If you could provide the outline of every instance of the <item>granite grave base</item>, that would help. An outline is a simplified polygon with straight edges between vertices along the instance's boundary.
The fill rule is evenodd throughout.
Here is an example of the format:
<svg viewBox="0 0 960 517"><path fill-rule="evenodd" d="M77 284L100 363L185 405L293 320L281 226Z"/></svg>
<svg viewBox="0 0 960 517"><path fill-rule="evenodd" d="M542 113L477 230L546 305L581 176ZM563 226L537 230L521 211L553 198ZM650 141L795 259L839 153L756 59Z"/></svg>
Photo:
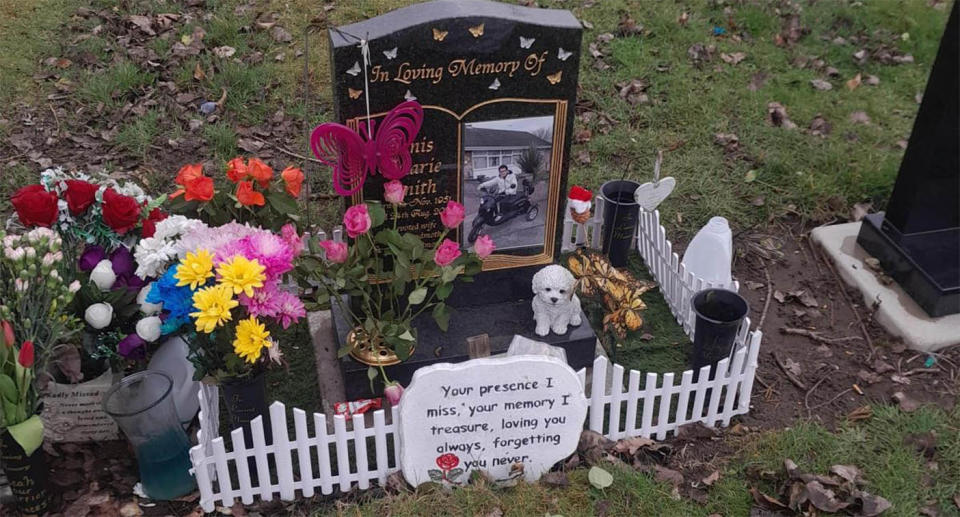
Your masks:
<svg viewBox="0 0 960 517"><path fill-rule="evenodd" d="M405 362L385 368L389 378L406 386L410 381L414 372L421 367L442 362L457 363L469 360L467 338L487 333L492 356L506 352L513 337L517 334L563 348L566 354L569 366L575 370L592 365L595 356L597 339L590 325L586 314L582 314L582 324L577 327L572 327L563 335L551 334L542 338L534 333L535 324L530 299L488 305L459 307L452 312L447 333L442 332L428 313L413 321L419 338L413 355ZM382 394L382 380L378 377L374 382L374 393L367 375L368 366L355 361L349 355L340 359L348 401ZM332 313L338 348L344 344L351 327L335 304Z"/></svg>

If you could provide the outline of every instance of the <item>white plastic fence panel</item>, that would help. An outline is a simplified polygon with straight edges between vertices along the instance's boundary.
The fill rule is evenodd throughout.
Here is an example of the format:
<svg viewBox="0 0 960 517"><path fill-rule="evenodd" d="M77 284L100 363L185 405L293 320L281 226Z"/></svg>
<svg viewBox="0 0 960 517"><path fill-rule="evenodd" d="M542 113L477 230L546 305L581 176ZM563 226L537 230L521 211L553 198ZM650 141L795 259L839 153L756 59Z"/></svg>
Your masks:
<svg viewBox="0 0 960 517"><path fill-rule="evenodd" d="M349 421L341 415L333 416L333 432L328 431L326 414L313 414L314 437L309 435L306 412L294 408L294 437L288 436L287 409L278 401L269 406L273 443L267 446L261 416L251 421L253 444L246 444L241 429L231 431L230 449L219 435L219 394L216 386L203 386L199 393L201 429L190 454L200 493L200 504L205 511L212 512L217 505L229 506L237 499L249 505L256 496L268 501L278 494L283 500L292 500L298 492L308 498L318 489L321 494L369 488L373 480L382 485L388 476L400 468L396 425L399 409L393 407L388 420L385 410L374 411L371 420L357 414ZM681 372L679 385L673 372L661 376L648 372L641 389L642 373L613 363L608 391L607 374L611 367L605 356L594 360L589 386L589 411L586 427L614 439L639 436L663 439L687 423L701 422L709 426L727 426L733 416L748 413L762 335L759 330L751 331L748 317L737 333L732 355L711 367ZM635 244L675 317L692 340L694 331L691 295L703 287L722 287L736 291L739 284L712 286L686 272L659 222L659 213L642 211ZM588 241L577 241L572 230L563 241L599 247L600 225L593 225L602 210L602 198L597 198L594 217L589 221ZM583 389L587 391L587 369L576 372ZM339 227L332 234L335 241L343 238ZM291 461L294 450L298 461Z"/></svg>

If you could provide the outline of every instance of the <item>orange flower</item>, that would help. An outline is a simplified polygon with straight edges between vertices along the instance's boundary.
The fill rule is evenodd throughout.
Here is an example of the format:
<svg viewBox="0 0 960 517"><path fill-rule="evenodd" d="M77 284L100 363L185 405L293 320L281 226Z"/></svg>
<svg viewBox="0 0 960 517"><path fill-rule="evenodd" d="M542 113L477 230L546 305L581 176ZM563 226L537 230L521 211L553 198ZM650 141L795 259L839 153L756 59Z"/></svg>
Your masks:
<svg viewBox="0 0 960 517"><path fill-rule="evenodd" d="M201 176L190 180L184 185L186 194L185 199L187 201L197 200L203 202L210 201L214 195L214 184L212 178Z"/></svg>
<svg viewBox="0 0 960 517"><path fill-rule="evenodd" d="M188 164L183 166L179 171L175 179L175 183L184 187L190 180L203 176L203 166L201 162L196 164Z"/></svg>
<svg viewBox="0 0 960 517"><path fill-rule="evenodd" d="M236 196L238 200L242 205L247 206L255 205L262 206L265 204L265 199L263 195L255 190L251 181L240 181L238 185Z"/></svg>
<svg viewBox="0 0 960 517"><path fill-rule="evenodd" d="M211 179L204 177L202 163L184 165L178 172L174 182L182 187L169 196L172 200L186 193L185 199L188 201L192 200L209 201L213 195L213 183Z"/></svg>
<svg viewBox="0 0 960 517"><path fill-rule="evenodd" d="M250 176L260 184L261 188L267 188L274 172L271 167L257 158L250 158L247 171Z"/></svg>
<svg viewBox="0 0 960 517"><path fill-rule="evenodd" d="M285 183L285 189L291 196L295 198L299 197L303 181L305 177L303 173L299 168L293 167L288 167L282 171L281 175Z"/></svg>
<svg viewBox="0 0 960 517"><path fill-rule="evenodd" d="M229 180L235 183L237 183L245 179L249 173L248 168L242 157L237 157L227 162L227 167L226 174Z"/></svg>

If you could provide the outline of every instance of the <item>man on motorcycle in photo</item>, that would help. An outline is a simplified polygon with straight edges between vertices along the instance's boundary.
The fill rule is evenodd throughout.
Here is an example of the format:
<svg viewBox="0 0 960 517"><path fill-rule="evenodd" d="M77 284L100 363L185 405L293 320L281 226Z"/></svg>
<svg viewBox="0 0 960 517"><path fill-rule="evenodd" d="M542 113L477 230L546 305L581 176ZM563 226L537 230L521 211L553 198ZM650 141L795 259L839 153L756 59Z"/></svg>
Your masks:
<svg viewBox="0 0 960 517"><path fill-rule="evenodd" d="M518 181L516 175L505 165L500 165L498 171L498 176L484 182L479 185L478 190L482 192L485 190L489 193L495 196L496 204L496 218L502 218L501 203L506 202L507 204L512 203L516 196L518 185Z"/></svg>

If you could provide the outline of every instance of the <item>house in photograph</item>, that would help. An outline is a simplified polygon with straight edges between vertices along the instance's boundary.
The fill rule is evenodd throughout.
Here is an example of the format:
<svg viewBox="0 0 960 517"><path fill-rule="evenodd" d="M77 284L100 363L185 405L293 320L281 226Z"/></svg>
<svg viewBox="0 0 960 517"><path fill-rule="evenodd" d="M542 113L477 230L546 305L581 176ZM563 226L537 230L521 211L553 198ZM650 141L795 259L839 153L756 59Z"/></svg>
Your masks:
<svg viewBox="0 0 960 517"><path fill-rule="evenodd" d="M484 181L497 175L500 164L506 165L517 175L522 172L518 162L520 156L532 146L541 154L541 170L549 170L550 165L551 143L529 132L517 130L493 129L467 125L464 132L464 143L463 152L464 166L463 170L464 178L468 180Z"/></svg>

